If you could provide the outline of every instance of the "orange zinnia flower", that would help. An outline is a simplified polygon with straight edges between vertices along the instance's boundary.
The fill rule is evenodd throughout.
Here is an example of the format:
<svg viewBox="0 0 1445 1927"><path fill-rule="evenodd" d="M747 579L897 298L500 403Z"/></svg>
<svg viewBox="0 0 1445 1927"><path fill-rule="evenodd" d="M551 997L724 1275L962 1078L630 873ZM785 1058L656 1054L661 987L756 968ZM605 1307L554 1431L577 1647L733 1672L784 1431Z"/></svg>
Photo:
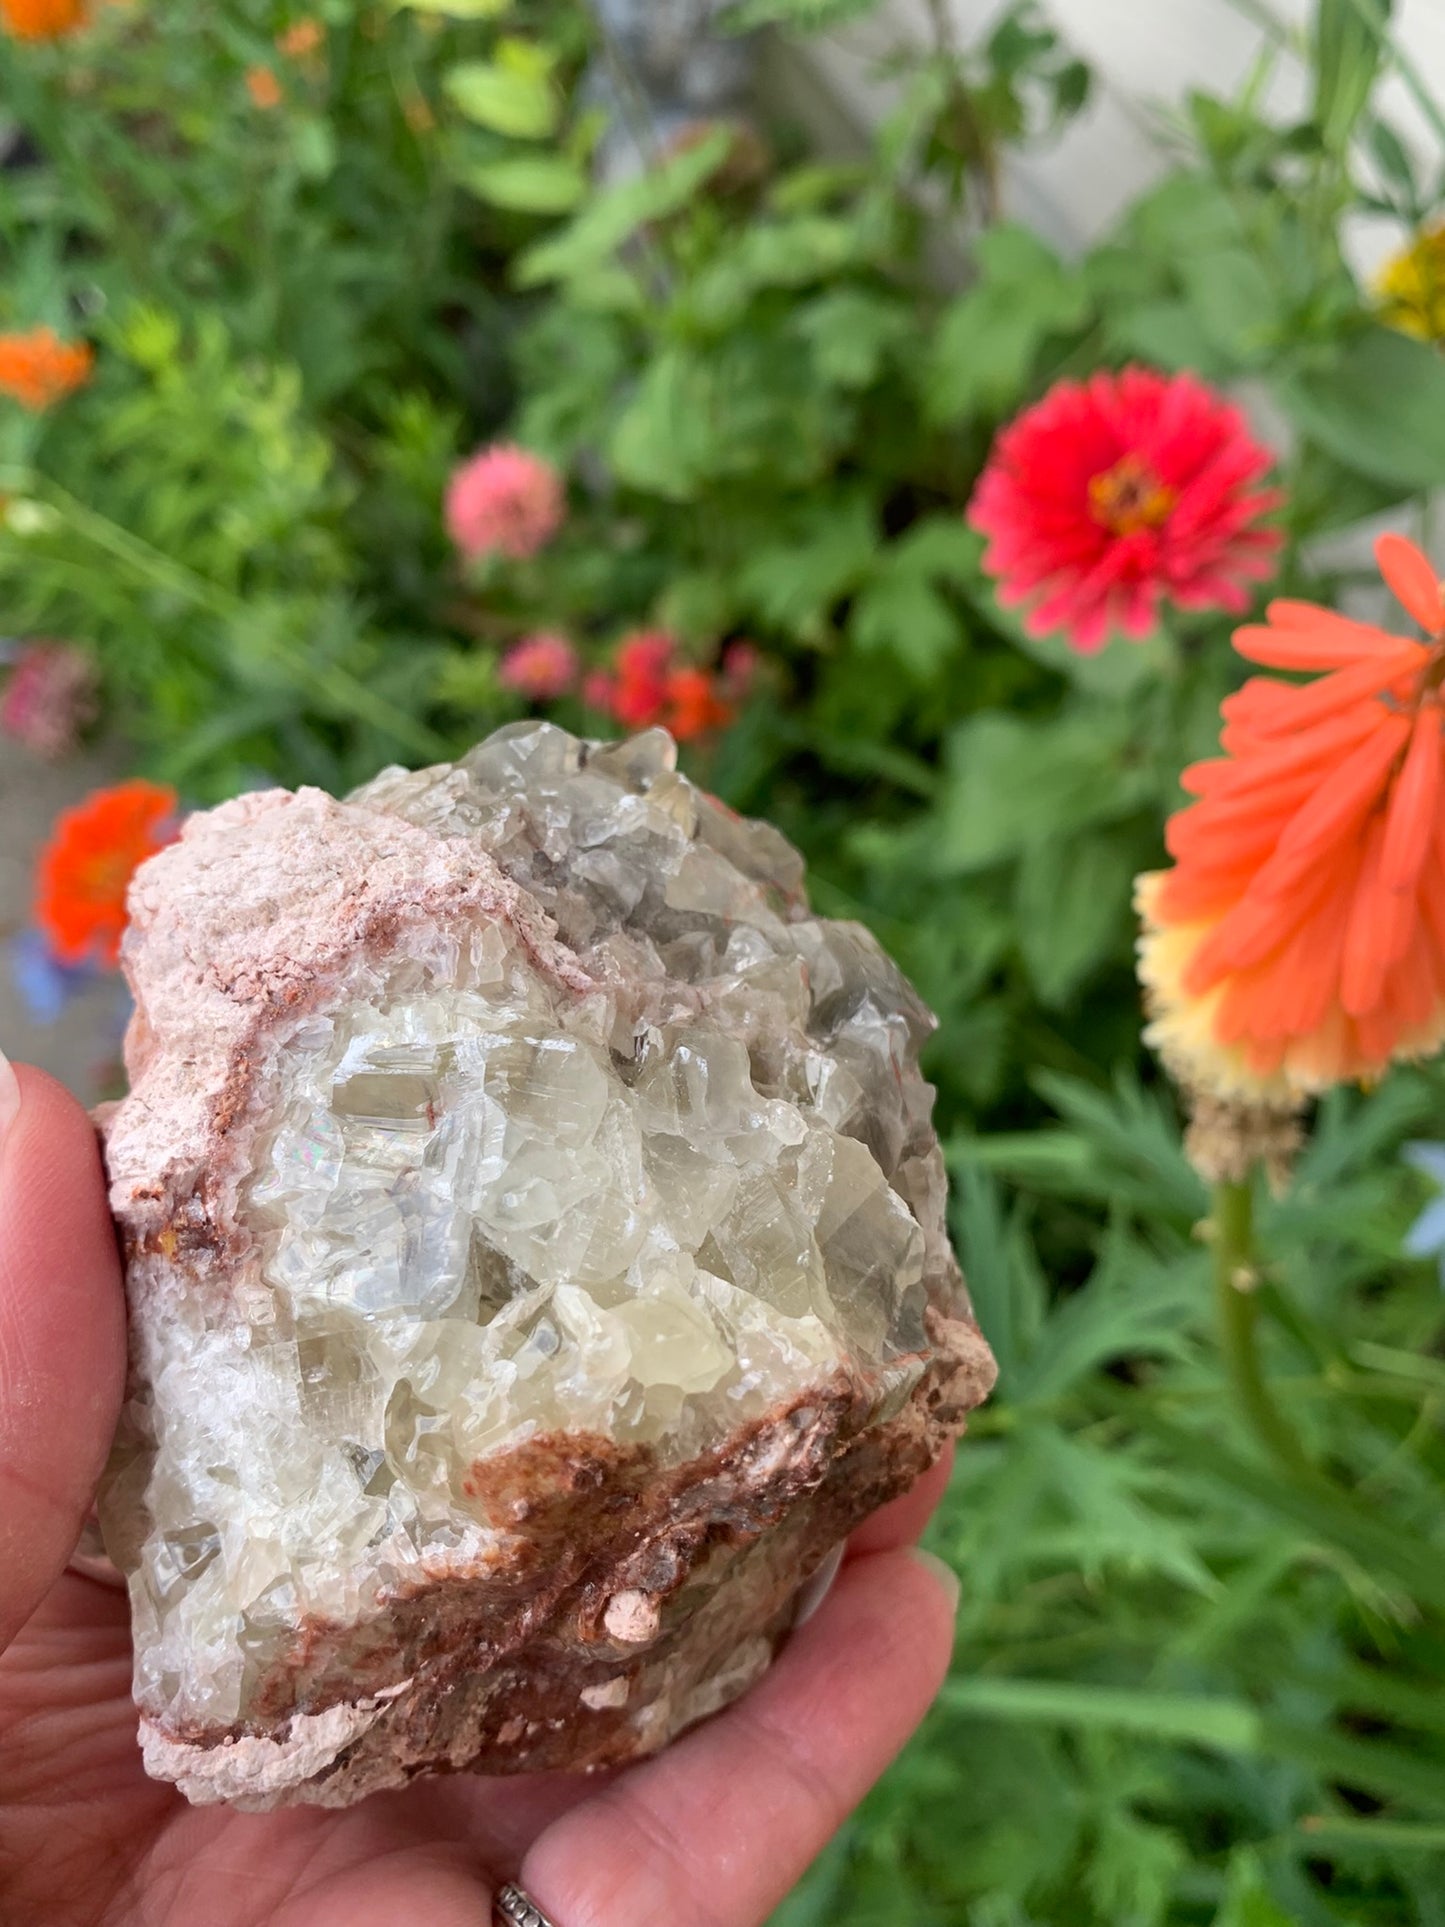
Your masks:
<svg viewBox="0 0 1445 1927"><path fill-rule="evenodd" d="M663 720L664 725L678 742L687 742L725 727L734 720L734 710L719 692L712 674L700 668L684 667L673 671L668 682L668 703Z"/></svg>
<svg viewBox="0 0 1445 1927"><path fill-rule="evenodd" d="M0 0L0 19L9 33L18 40L39 41L63 38L85 24L89 9L84 0Z"/></svg>
<svg viewBox="0 0 1445 1927"><path fill-rule="evenodd" d="M301 62L316 53L325 40L325 29L321 22L313 18L303 17L276 36L275 43L281 54Z"/></svg>
<svg viewBox="0 0 1445 1927"><path fill-rule="evenodd" d="M264 111L275 109L283 100L283 90L279 80L270 67L258 64L247 70L244 78L247 91L254 106Z"/></svg>
<svg viewBox="0 0 1445 1927"><path fill-rule="evenodd" d="M38 861L36 919L58 962L69 965L90 961L114 967L127 920L127 896L132 876L142 862L175 839L177 798L173 790L137 778L96 792L58 818Z"/></svg>
<svg viewBox="0 0 1445 1927"><path fill-rule="evenodd" d="M0 333L0 391L34 412L40 412L86 382L93 366L93 352L86 343L65 343L49 327L40 327L21 333Z"/></svg>
<svg viewBox="0 0 1445 1927"><path fill-rule="evenodd" d="M1184 771L1182 785L1199 799L1170 820L1166 840L1175 867L1140 879L1138 899L1145 925L1139 964L1153 1019L1148 1039L1189 1084L1219 1094L1288 1101L1342 1080L1377 1076L1392 1059L1430 1053L1445 1040L1445 786L1442 782L1442 686L1445 682L1445 598L1433 568L1415 545L1389 534L1375 545L1381 574L1429 640L1414 642L1304 602L1276 601L1266 624L1236 631L1235 646L1246 659L1277 670L1322 672L1310 683L1254 678L1223 704L1222 757Z"/></svg>

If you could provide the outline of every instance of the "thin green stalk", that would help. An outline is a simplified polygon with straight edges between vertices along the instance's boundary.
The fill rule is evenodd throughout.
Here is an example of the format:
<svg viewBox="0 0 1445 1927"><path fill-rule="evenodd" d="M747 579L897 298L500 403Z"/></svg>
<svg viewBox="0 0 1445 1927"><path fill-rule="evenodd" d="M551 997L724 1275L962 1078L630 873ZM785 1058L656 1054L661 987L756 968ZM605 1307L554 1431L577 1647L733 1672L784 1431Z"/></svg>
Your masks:
<svg viewBox="0 0 1445 1927"><path fill-rule="evenodd" d="M1445 112L1428 85L1420 68L1402 46L1398 33L1391 33L1387 23L1363 0L1349 0L1349 4L1362 23L1380 44L1385 57L1391 64L1439 139L1445 143Z"/></svg>
<svg viewBox="0 0 1445 1927"><path fill-rule="evenodd" d="M1222 1355L1236 1404L1257 1438L1275 1460L1292 1473L1314 1482L1319 1476L1294 1431L1280 1411L1261 1366L1256 1339L1260 1308L1256 1289L1259 1265L1254 1239L1253 1185L1248 1182L1220 1181L1214 1188L1212 1213L1214 1273Z"/></svg>
<svg viewBox="0 0 1445 1927"><path fill-rule="evenodd" d="M245 599L173 560L147 542L92 509L54 483L30 470L0 468L0 486L31 494L61 515L77 534L145 580L204 609L224 625L245 619ZM304 653L269 654L292 680L308 685L326 702L381 731L427 759L444 757L448 747L444 738L385 699L340 664L311 662Z"/></svg>

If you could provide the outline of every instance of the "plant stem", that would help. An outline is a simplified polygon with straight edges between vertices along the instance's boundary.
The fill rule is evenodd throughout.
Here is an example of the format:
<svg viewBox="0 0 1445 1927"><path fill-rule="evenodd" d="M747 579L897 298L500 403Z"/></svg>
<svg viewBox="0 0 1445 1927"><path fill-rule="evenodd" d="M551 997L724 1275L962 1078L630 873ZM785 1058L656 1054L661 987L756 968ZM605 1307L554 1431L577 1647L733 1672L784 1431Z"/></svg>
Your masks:
<svg viewBox="0 0 1445 1927"><path fill-rule="evenodd" d="M1255 1249L1253 1183L1221 1181L1214 1187L1212 1220L1215 1287L1222 1353L1233 1395L1244 1418L1271 1456L1289 1471L1314 1483L1320 1476L1276 1403L1258 1357L1257 1330L1260 1309L1256 1288L1258 1257Z"/></svg>

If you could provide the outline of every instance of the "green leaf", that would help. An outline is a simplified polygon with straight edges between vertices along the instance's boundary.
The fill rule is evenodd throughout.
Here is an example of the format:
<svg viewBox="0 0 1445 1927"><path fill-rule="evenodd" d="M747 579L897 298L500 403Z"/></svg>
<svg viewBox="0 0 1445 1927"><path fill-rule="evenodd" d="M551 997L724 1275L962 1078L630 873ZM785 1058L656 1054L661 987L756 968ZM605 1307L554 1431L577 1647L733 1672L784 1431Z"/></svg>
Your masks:
<svg viewBox="0 0 1445 1927"><path fill-rule="evenodd" d="M1377 1582L1389 1581L1421 1604L1445 1613L1445 1553L1417 1535L1403 1535L1389 1519L1379 1517L1342 1495L1289 1481L1269 1466L1239 1457L1221 1446L1217 1438L1208 1438L1148 1414L1141 1421L1179 1463L1193 1465L1208 1477L1239 1491L1309 1533L1346 1552Z"/></svg>
<svg viewBox="0 0 1445 1927"><path fill-rule="evenodd" d="M998 1185L990 1174L964 1156L955 1166L950 1218L976 1316L1000 1367L998 1396L1012 1398L1015 1378L1033 1347L1045 1315L1047 1289L1026 1236L1016 1216L1011 1221L1005 1217Z"/></svg>
<svg viewBox="0 0 1445 1927"><path fill-rule="evenodd" d="M445 74L442 87L455 106L469 119L500 134L521 139L545 139L555 131L560 118L560 102L549 81L540 73L522 71L516 66L475 61L458 64Z"/></svg>
<svg viewBox="0 0 1445 1927"><path fill-rule="evenodd" d="M1396 189L1412 212L1419 207L1420 187L1416 177L1415 162L1410 152L1393 128L1385 121L1375 121L1369 130L1368 141L1371 154L1384 179Z"/></svg>
<svg viewBox="0 0 1445 1927"><path fill-rule="evenodd" d="M975 1676L951 1679L943 1689L944 1702L955 1710L978 1716L1068 1724L1134 1734L1142 1738L1254 1753L1262 1747L1264 1726L1259 1712L1245 1701L1064 1682Z"/></svg>
<svg viewBox="0 0 1445 1927"><path fill-rule="evenodd" d="M873 11L879 0L735 0L720 12L717 24L723 32L743 33L767 26L774 26L802 34L828 31Z"/></svg>
<svg viewBox="0 0 1445 1927"><path fill-rule="evenodd" d="M1231 1856L1226 1896L1212 1923L1212 1927L1296 1927L1295 1919L1275 1904L1256 1855L1245 1849Z"/></svg>
<svg viewBox="0 0 1445 1927"><path fill-rule="evenodd" d="M852 638L864 653L889 653L923 682L935 681L966 636L960 615L934 585L937 578L957 584L971 580L975 564L975 540L958 517L937 515L923 518L900 539L879 552L871 578L865 583L855 604L849 626Z"/></svg>
<svg viewBox="0 0 1445 1927"><path fill-rule="evenodd" d="M946 743L947 783L934 843L933 866L942 875L961 875L984 869L1058 836L1061 824L1081 829L1127 815L1151 799L1158 779L1132 748L1127 712L1090 707L1065 712L1055 720L1040 723L999 711L984 711L954 729Z"/></svg>
<svg viewBox="0 0 1445 1927"><path fill-rule="evenodd" d="M864 389L871 384L894 349L911 336L916 325L908 307L897 299L858 288L844 286L835 288L799 309L794 322L797 331L810 345L821 377L845 389Z"/></svg>
<svg viewBox="0 0 1445 1927"><path fill-rule="evenodd" d="M657 167L599 193L563 230L526 251L517 262L514 278L521 287L539 286L549 281L566 279L596 267L642 227L665 218L684 207L721 164L731 149L732 134L721 127L694 146L672 156Z"/></svg>
<svg viewBox="0 0 1445 1927"><path fill-rule="evenodd" d="M1214 378L1223 374L1227 366L1196 309L1185 299L1160 299L1125 307L1107 318L1106 339L1113 354L1136 356L1171 372L1192 370Z"/></svg>
<svg viewBox="0 0 1445 1927"><path fill-rule="evenodd" d="M1134 866L1127 852L1106 835L1072 838L1062 831L1056 838L1026 849L1019 865L1015 895L1020 950L1041 1002L1054 1009L1065 1004L1094 970L1127 946Z"/></svg>
<svg viewBox="0 0 1445 1927"><path fill-rule="evenodd" d="M860 592L850 617L849 634L860 650L870 654L890 655L922 681L935 681L962 641L963 631L959 616L924 576L909 568L885 564Z"/></svg>
<svg viewBox="0 0 1445 1927"><path fill-rule="evenodd" d="M586 176L576 163L559 153L517 156L484 163L465 161L453 167L459 179L481 199L497 206L525 213L550 214L569 212L586 196L589 184Z"/></svg>
<svg viewBox="0 0 1445 1927"><path fill-rule="evenodd" d="M1346 466L1408 494L1445 485L1445 361L1426 344L1384 327L1371 327L1346 341L1337 359L1327 367L1307 371L1278 383L1279 399L1297 427Z"/></svg>
<svg viewBox="0 0 1445 1927"><path fill-rule="evenodd" d="M1445 1794L1445 1774L1434 1762L1400 1748L1270 1718L1244 1700L1059 1681L975 1676L951 1679L942 1690L944 1705L968 1714L1131 1734L1141 1739L1265 1757L1277 1755L1296 1760L1308 1770L1378 1794L1437 1805Z"/></svg>
<svg viewBox="0 0 1445 1927"><path fill-rule="evenodd" d="M391 0L391 4L397 9L461 20L497 17L510 9L511 0Z"/></svg>
<svg viewBox="0 0 1445 1927"><path fill-rule="evenodd" d="M819 482L852 425L851 409L840 397L811 380L808 356L780 319L775 332L755 328L718 339L668 344L647 363L615 422L607 450L617 475L630 485L678 501L694 500L704 488L723 482L742 483L769 498Z"/></svg>
<svg viewBox="0 0 1445 1927"><path fill-rule="evenodd" d="M778 530L778 541L752 547L739 572L741 590L759 623L807 641L821 640L824 622L834 605L854 588L870 568L878 540L874 507L864 492L856 491L817 499L793 525Z"/></svg>
<svg viewBox="0 0 1445 1927"><path fill-rule="evenodd" d="M1368 101L1387 47L1392 0L1317 0L1314 37L1315 87L1312 116L1327 150L1343 154Z"/></svg>
<svg viewBox="0 0 1445 1927"><path fill-rule="evenodd" d="M1272 284L1255 255L1242 248L1227 248L1214 251L1185 253L1179 269L1187 301L1211 347L1232 367L1246 368L1256 365L1266 356L1280 321L1279 305Z"/></svg>
<svg viewBox="0 0 1445 1927"><path fill-rule="evenodd" d="M1183 1224L1193 1226L1207 1205L1207 1194L1201 1180L1184 1154L1179 1129L1166 1094L1144 1088L1123 1069L1116 1071L1111 1089L1103 1090L1085 1080L1040 1070L1033 1080L1040 1093L1087 1144L1103 1187L1098 1194L1121 1202L1132 1197L1143 1215L1159 1220L1172 1214Z"/></svg>
<svg viewBox="0 0 1445 1927"><path fill-rule="evenodd" d="M1207 1291L1207 1257L1194 1250L1163 1263L1134 1237L1120 1230L1110 1232L1086 1287L1067 1296L1050 1315L1025 1363L1016 1371L1013 1396L1018 1403L1057 1401L1086 1383L1094 1371L1117 1358L1175 1357L1187 1348L1187 1334L1196 1322Z"/></svg>
<svg viewBox="0 0 1445 1927"><path fill-rule="evenodd" d="M796 288L837 277L859 252L860 237L855 223L822 214L802 214L786 219L752 223L694 279L686 297L690 317L714 330L738 323L753 295L768 288Z"/></svg>
<svg viewBox="0 0 1445 1927"><path fill-rule="evenodd" d="M1166 1509L1172 1497L1169 1478L1138 1455L1101 1447L1050 1423L1033 1423L1022 1433L1058 1523L1043 1523L1033 1535L1033 1550L1064 1567L1074 1565L1091 1580L1103 1580L1109 1572L1159 1576L1199 1594L1216 1594L1220 1587L1190 1541L1188 1527Z"/></svg>
<svg viewBox="0 0 1445 1927"><path fill-rule="evenodd" d="M1240 244L1244 238L1239 209L1228 191L1210 175L1182 170L1170 176L1132 206L1124 220L1118 242L1145 260L1153 259L1174 273L1186 252L1210 252Z"/></svg>
<svg viewBox="0 0 1445 1927"><path fill-rule="evenodd" d="M1065 268L1043 242L1022 227L1006 225L987 230L976 245L980 281L947 309L925 367L924 407L929 421L946 426L980 412L1000 414L1019 399L1039 349L1051 334L1078 328L1088 316L1089 297L1081 274Z"/></svg>

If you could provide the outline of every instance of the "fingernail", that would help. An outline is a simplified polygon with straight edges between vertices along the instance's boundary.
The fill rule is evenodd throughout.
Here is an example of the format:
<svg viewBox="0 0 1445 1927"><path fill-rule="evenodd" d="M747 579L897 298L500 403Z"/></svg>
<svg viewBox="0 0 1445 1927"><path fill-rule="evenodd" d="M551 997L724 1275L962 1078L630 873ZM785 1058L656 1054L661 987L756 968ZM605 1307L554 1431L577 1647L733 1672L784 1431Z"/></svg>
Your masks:
<svg viewBox="0 0 1445 1927"><path fill-rule="evenodd" d="M839 1542L825 1557L797 1594L793 1624L794 1629L802 1626L815 1615L830 1591L841 1565L845 1548L844 1542Z"/></svg>
<svg viewBox="0 0 1445 1927"><path fill-rule="evenodd" d="M21 1101L20 1091L16 1075L4 1053L0 1050L0 1142L2 1142L18 1114Z"/></svg>
<svg viewBox="0 0 1445 1927"><path fill-rule="evenodd" d="M958 1574L938 1556L922 1548L915 1547L910 1549L910 1556L932 1575L946 1594L951 1612L956 1616L961 1590L961 1580Z"/></svg>

